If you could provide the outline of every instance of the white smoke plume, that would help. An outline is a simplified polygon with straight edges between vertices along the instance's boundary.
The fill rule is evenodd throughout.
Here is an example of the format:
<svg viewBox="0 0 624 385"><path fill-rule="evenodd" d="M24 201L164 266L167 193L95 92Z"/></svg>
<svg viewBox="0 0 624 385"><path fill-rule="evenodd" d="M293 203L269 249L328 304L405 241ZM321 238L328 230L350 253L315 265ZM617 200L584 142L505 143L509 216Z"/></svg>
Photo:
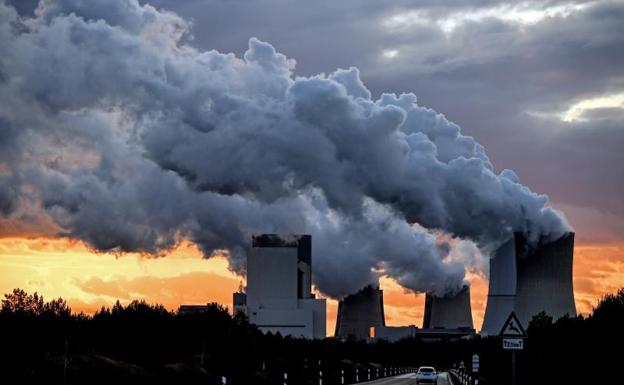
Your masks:
<svg viewBox="0 0 624 385"><path fill-rule="evenodd" d="M515 231L524 231L532 241L542 236L556 238L570 227L548 204L548 197L530 192L509 169L496 175L483 147L437 112L417 105L414 94L385 94L374 100L354 68L339 70L327 76L296 77L295 61L275 51L270 44L252 38L243 59L214 51L203 52L193 47L189 24L174 13L139 4L137 0L42 0L33 17L20 17L12 7L0 0L0 216L16 216L22 206L40 207L68 237L79 239L99 250L136 251L158 254L186 238L196 243L207 257L227 249L232 270L244 274L245 255L253 233L312 233L314 257L314 282L320 291L333 297L345 296L386 274L410 290L443 293L461 288L467 264L474 264L474 256L458 257L468 240L487 251ZM441 247L437 233L459 241Z"/></svg>

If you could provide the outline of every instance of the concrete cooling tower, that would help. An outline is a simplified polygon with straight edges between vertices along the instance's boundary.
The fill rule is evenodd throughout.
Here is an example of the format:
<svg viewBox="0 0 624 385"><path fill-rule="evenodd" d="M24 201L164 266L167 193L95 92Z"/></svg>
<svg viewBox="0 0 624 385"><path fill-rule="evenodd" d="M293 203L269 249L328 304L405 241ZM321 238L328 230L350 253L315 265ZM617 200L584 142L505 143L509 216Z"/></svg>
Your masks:
<svg viewBox="0 0 624 385"><path fill-rule="evenodd" d="M533 316L543 311L555 319L559 318L565 315L576 316L572 278L574 233L567 233L556 241L545 243L540 243L536 249L528 249L524 236L520 233L516 233L513 239L502 245L490 261L490 278L488 300L481 333L485 335L498 335L506 318L513 309L523 325L526 328Z"/></svg>
<svg viewBox="0 0 624 385"><path fill-rule="evenodd" d="M538 247L535 251L521 255L519 250L524 250L524 239L516 236L517 266L517 285L515 307L516 314L523 325L527 326L533 316L543 310L555 320L565 315L576 316L576 311L573 290L573 259L574 233L567 233L558 240Z"/></svg>
<svg viewBox="0 0 624 385"><path fill-rule="evenodd" d="M444 297L436 297L427 293L425 299L425 308L423 326L424 329L473 329L473 323L471 311L470 296L470 290L469 286L464 286L460 291L453 295L448 295Z"/></svg>
<svg viewBox="0 0 624 385"><path fill-rule="evenodd" d="M378 287L368 286L355 294L349 295L339 302L335 333L335 337L345 339L349 338L364 339L371 337L371 329L385 326L385 321L383 305L383 291Z"/></svg>
<svg viewBox="0 0 624 385"><path fill-rule="evenodd" d="M486 309L483 322L482 333L485 331L490 335L498 335L499 332L510 313L514 310L516 291L516 279L517 275L516 268L516 261L515 244L514 239L510 239L498 249L493 258L490 259L489 288Z"/></svg>

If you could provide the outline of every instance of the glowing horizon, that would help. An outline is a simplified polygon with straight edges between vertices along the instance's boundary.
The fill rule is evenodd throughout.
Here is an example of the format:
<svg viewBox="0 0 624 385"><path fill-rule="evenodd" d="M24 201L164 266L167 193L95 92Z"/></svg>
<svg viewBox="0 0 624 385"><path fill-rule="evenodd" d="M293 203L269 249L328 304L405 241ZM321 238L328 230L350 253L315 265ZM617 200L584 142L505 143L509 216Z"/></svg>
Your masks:
<svg viewBox="0 0 624 385"><path fill-rule="evenodd" d="M132 253L122 255L111 253L101 253L92 251L81 242L60 238L0 238L0 294L8 293L15 288L21 288L30 293L37 292L48 300L59 297L65 299L74 312L92 314L103 306L110 307L118 300L125 305L133 300L144 300L150 303L158 303L170 310L175 310L182 304L202 304L216 302L231 309L232 294L245 279L228 270L227 260L222 257L202 258L200 251L191 243L185 241L162 257L155 257ZM624 251L624 244L616 243L606 244L577 244L575 248L574 269L574 289L578 314L588 314L603 295L616 291L624 280L624 263L619 257ZM384 291L386 324L390 326L412 325L421 326L424 309L424 294L414 294L404 289L391 279L382 277L379 284ZM467 278L471 284L471 303L475 329L480 330L487 298L487 280L482 276L468 273ZM335 327L337 300L327 298L327 335L332 337Z"/></svg>

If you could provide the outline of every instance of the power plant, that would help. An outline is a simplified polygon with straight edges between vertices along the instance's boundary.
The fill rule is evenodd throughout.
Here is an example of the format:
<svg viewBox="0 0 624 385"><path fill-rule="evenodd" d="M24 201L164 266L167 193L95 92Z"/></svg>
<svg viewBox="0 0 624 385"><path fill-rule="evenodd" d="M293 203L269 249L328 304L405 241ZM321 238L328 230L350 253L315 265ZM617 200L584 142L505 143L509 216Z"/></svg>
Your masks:
<svg viewBox="0 0 624 385"><path fill-rule="evenodd" d="M336 324L335 337L345 339L351 338L358 339L366 339L370 337L374 328L385 327L385 321L383 301L383 291L377 286L369 285L358 292L348 296L339 302Z"/></svg>
<svg viewBox="0 0 624 385"><path fill-rule="evenodd" d="M311 290L312 252L310 235L289 235L263 234L252 237L252 246L247 259L247 286L246 293L233 293L234 308L247 314L250 323L257 325L261 331L306 338L326 338L326 300L316 299Z"/></svg>
<svg viewBox="0 0 624 385"><path fill-rule="evenodd" d="M527 326L533 316L543 311L556 320L565 315L576 316L572 279L574 236L570 231L557 240L549 242L540 242L535 249L530 248L523 234L519 233L500 247L490 261L490 274L488 300L481 333L485 335L498 335L507 316L514 310L523 325Z"/></svg>
<svg viewBox="0 0 624 385"><path fill-rule="evenodd" d="M324 299L316 299L311 291L312 275L312 240L310 235L289 235L263 234L252 237L252 246L247 258L247 281L246 294L241 290L233 295L234 313L245 313L251 323L257 325L262 331L307 338L324 338L326 334L326 303ZM556 319L567 314L576 316L572 279L574 233L569 232L555 241L541 242L535 247L530 247L523 233L518 233L498 248L490 262L489 292L482 330L482 335L498 335L506 318L513 310L526 327L534 315L542 311ZM456 292L439 297L426 293L422 329L412 326L387 327L385 323L383 293L378 285L369 285L356 293L339 300L336 324L335 337L343 339L379 339L396 340L407 337L431 338L456 338L474 333L470 299L470 287L466 285Z"/></svg>

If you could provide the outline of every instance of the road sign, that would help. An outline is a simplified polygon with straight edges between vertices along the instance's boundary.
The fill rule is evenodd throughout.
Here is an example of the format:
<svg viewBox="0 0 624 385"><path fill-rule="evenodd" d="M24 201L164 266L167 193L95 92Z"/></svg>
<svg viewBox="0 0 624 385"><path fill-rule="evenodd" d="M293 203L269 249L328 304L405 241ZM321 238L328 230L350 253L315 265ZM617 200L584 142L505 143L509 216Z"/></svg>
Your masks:
<svg viewBox="0 0 624 385"><path fill-rule="evenodd" d="M526 334L522 326L515 313L512 311L503 326L499 335L500 337L513 338L525 338Z"/></svg>
<svg viewBox="0 0 624 385"><path fill-rule="evenodd" d="M479 356L476 354L475 353L472 357L472 372L474 373L478 373L479 371L479 365L480 361L479 360Z"/></svg>
<svg viewBox="0 0 624 385"><path fill-rule="evenodd" d="M503 339L503 349L506 350L522 350L523 348L523 339L521 338L517 338L513 339Z"/></svg>
<svg viewBox="0 0 624 385"><path fill-rule="evenodd" d="M516 375L515 352L523 349L524 338L526 338L526 334L516 314L512 311L503 325L503 326L498 336L503 337L503 350L511 350L512 378L512 385L516 385Z"/></svg>

